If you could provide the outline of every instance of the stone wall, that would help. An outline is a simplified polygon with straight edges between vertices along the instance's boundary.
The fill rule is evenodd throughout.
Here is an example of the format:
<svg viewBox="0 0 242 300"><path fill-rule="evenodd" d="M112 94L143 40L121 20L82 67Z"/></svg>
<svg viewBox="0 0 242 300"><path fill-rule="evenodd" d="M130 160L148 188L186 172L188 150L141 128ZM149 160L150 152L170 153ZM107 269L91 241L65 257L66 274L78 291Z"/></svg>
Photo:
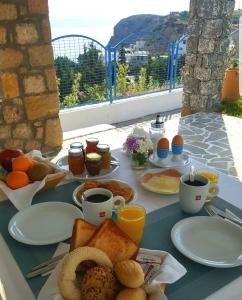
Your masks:
<svg viewBox="0 0 242 300"><path fill-rule="evenodd" d="M27 152L33 149L41 149L43 153L51 152L60 148L62 144L62 132L59 117L59 105L55 72L53 65L53 55L51 43L51 34L48 13L48 0L1 0L0 3L0 111L0 148L20 148Z"/></svg>
<svg viewBox="0 0 242 300"><path fill-rule="evenodd" d="M221 93L225 69L225 63L229 44L228 35L230 31L230 23L234 8L235 0L190 0L190 15L188 27L188 36L187 45L186 64L184 70L184 89L183 98L182 115L185 115L201 111L220 111Z"/></svg>

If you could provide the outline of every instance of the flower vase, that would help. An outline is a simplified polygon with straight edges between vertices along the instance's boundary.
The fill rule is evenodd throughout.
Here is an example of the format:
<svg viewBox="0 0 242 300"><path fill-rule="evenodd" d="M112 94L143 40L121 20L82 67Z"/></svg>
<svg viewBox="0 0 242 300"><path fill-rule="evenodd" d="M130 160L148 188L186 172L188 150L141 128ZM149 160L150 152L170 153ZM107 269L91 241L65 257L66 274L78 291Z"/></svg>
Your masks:
<svg viewBox="0 0 242 300"><path fill-rule="evenodd" d="M131 164L133 169L143 169L147 167L148 163L148 154L146 151L145 153L133 152L132 155L132 162Z"/></svg>

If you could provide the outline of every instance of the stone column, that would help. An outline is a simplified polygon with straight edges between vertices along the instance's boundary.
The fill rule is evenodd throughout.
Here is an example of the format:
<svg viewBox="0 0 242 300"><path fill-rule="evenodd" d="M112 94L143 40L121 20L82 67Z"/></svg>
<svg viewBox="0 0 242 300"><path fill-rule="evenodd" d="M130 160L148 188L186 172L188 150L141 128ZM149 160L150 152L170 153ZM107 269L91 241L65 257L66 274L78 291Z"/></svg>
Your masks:
<svg viewBox="0 0 242 300"><path fill-rule="evenodd" d="M188 36L187 45L186 64L184 70L184 86L183 93L182 116L201 111L220 111L221 93L225 69L225 65L229 43L228 37L230 30L231 18L234 10L235 0L190 0L190 16L188 26Z"/></svg>
<svg viewBox="0 0 242 300"><path fill-rule="evenodd" d="M39 149L43 152L51 152L60 148L62 144L62 132L59 117L59 103L57 93L57 86L56 82L53 55L51 43L51 34L48 13L48 0L1 0L0 3L0 149L5 148L20 148L27 152L33 149Z"/></svg>

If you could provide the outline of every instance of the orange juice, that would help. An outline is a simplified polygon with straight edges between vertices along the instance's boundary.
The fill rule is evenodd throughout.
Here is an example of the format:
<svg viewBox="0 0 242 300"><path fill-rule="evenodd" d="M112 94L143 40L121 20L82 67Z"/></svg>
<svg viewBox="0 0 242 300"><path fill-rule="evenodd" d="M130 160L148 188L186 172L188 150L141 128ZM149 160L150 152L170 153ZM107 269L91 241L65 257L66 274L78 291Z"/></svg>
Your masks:
<svg viewBox="0 0 242 300"><path fill-rule="evenodd" d="M122 208L118 209L117 223L120 228L135 242L138 243L141 241L146 218L146 212L144 208L140 206L127 206Z"/></svg>

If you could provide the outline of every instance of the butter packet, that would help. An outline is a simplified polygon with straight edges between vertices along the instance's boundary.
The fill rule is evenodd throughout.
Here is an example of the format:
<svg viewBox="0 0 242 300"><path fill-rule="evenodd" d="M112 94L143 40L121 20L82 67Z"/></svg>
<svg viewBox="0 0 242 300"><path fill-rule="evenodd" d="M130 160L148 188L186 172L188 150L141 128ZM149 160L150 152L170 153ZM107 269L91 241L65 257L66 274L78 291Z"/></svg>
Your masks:
<svg viewBox="0 0 242 300"><path fill-rule="evenodd" d="M136 258L136 261L139 262L142 268L145 275L145 279L144 281L145 285L150 285L154 278L158 276L160 272L160 267L163 261L162 257L157 255L153 255L152 253L149 254L139 253Z"/></svg>
<svg viewBox="0 0 242 300"><path fill-rule="evenodd" d="M139 262L145 274L145 286L150 287L148 286L160 285L160 283L174 283L186 274L186 269L169 253L165 251L157 250L152 250L140 248L139 252L136 258L136 261Z"/></svg>

